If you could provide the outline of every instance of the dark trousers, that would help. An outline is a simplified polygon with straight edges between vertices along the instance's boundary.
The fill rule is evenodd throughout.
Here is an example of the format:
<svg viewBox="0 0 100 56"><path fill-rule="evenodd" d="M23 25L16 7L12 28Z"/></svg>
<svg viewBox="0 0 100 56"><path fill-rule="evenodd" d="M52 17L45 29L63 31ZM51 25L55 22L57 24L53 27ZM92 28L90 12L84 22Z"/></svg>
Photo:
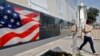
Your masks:
<svg viewBox="0 0 100 56"><path fill-rule="evenodd" d="M82 44L79 48L80 51L86 43L89 42L90 44L91 49L93 53L95 53L93 41L91 37L85 36L84 35L84 40Z"/></svg>

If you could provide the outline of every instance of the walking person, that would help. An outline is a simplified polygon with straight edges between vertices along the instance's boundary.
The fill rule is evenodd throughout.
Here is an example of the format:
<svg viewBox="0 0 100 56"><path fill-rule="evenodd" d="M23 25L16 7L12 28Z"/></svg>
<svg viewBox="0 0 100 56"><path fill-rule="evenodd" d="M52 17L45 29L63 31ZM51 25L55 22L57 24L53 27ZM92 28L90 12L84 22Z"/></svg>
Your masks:
<svg viewBox="0 0 100 56"><path fill-rule="evenodd" d="M81 31L84 32L85 36L84 34L84 40L80 47L79 48L80 51L84 46L84 44L85 46L87 42L89 42L91 49L93 53L93 54L97 55L95 49L94 50L94 45L92 37L91 32L93 29L93 25L92 27L93 21L88 19L87 18L86 25L85 24L84 29Z"/></svg>
<svg viewBox="0 0 100 56"><path fill-rule="evenodd" d="M77 25L75 20L73 19L72 21L73 23L71 27L71 31L73 34L74 36L77 32Z"/></svg>
<svg viewBox="0 0 100 56"><path fill-rule="evenodd" d="M77 25L75 20L73 20L73 24L71 28L71 32L73 33L72 36L73 42L72 46L73 50L72 49L73 53L72 51L73 55L74 56L76 56L77 50L77 39L76 35L77 31Z"/></svg>

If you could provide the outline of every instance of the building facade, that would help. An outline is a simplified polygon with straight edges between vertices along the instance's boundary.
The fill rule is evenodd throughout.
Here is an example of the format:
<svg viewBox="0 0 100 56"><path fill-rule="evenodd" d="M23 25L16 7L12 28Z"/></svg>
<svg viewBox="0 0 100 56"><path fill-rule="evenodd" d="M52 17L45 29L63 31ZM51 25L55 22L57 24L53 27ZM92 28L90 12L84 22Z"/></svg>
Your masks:
<svg viewBox="0 0 100 56"><path fill-rule="evenodd" d="M28 42L32 41L39 40L47 38L50 38L55 36L59 36L61 35L66 36L66 33L68 36L71 32L70 31L70 27L73 23L73 19L77 21L78 21L76 17L77 13L76 15L77 7L77 3L73 0L34 0L36 1L32 0L4 0L0 3L1 14L0 14L2 18L1 17L0 26L0 32L1 30L0 37L0 47L3 47L16 44ZM5 19L5 20L3 19L4 17ZM20 25L20 26L17 25L21 24ZM3 17L2 15L3 13ZM76 3L73 3L74 2ZM20 21L17 21L18 20ZM16 27L17 26L19 27ZM5 30L6 29L8 30ZM12 32L14 33L11 33ZM10 33L12 34L9 34Z"/></svg>
<svg viewBox="0 0 100 56"><path fill-rule="evenodd" d="M76 18L76 16L77 4L78 0L34 0L36 1L32 0L23 0L25 1L21 0L7 0L7 1L18 4L22 6L23 6L37 10L45 13L59 18L69 21L71 21L71 20ZM77 18L77 20L78 20L78 19Z"/></svg>

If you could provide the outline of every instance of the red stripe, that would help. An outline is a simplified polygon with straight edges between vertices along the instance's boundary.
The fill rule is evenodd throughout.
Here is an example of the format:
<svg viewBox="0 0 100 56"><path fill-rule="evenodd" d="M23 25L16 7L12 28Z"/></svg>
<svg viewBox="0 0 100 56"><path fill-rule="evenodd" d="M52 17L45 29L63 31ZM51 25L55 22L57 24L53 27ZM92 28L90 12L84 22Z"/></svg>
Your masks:
<svg viewBox="0 0 100 56"><path fill-rule="evenodd" d="M38 16L40 14L36 12L33 12L26 15L23 15L28 17L30 18L33 18ZM19 11L25 10L24 9L17 7L14 8L16 12Z"/></svg>
<svg viewBox="0 0 100 56"><path fill-rule="evenodd" d="M24 25L28 23L28 22L35 21L30 18L25 18L23 19L22 20L22 25Z"/></svg>
<svg viewBox="0 0 100 56"><path fill-rule="evenodd" d="M1 44L2 46L2 42L1 41L3 40L0 40L0 47L2 47ZM1 39L1 38L0 37L0 39Z"/></svg>
<svg viewBox="0 0 100 56"><path fill-rule="evenodd" d="M34 19L36 19L36 17L38 17L39 16L39 13L36 12L33 12L26 15L21 14L22 15L28 17L26 18L27 20L34 20L34 21L37 21L37 20L34 20ZM15 9L16 11L21 11L25 9L19 8L19 7L15 7ZM27 22L24 20L24 22ZM35 18L33 19L33 18ZM38 22L40 22L38 21ZM20 13L19 13L20 14ZM24 24L24 23L23 23Z"/></svg>
<svg viewBox="0 0 100 56"><path fill-rule="evenodd" d="M41 21L37 21L30 18L25 18L23 19L22 20L22 25L24 25L28 23L29 22L34 21L39 23Z"/></svg>
<svg viewBox="0 0 100 56"><path fill-rule="evenodd" d="M2 42L1 46L2 46L10 40L15 37L24 38L27 36L39 27L38 23L37 25L35 25L30 28L22 33L18 34L13 32L8 33L1 37L0 36L0 40L2 40Z"/></svg>
<svg viewBox="0 0 100 56"><path fill-rule="evenodd" d="M34 18L40 15L38 14L40 13L32 12L34 13L30 13L26 15L24 15L30 18Z"/></svg>
<svg viewBox="0 0 100 56"><path fill-rule="evenodd" d="M25 10L24 9L17 7L14 8L16 12L19 11Z"/></svg>
<svg viewBox="0 0 100 56"><path fill-rule="evenodd" d="M35 41L39 36L39 31L31 40L31 41Z"/></svg>

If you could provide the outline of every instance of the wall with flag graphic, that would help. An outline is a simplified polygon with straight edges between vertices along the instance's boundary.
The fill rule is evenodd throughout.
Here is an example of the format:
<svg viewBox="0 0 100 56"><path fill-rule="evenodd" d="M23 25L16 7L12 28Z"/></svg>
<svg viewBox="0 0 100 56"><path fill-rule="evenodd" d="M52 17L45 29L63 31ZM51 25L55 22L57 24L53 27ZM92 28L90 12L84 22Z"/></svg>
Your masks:
<svg viewBox="0 0 100 56"><path fill-rule="evenodd" d="M38 17L40 17L40 13L39 12L31 11L27 10L29 9L25 9L21 7L15 6L11 4L7 3L0 3L0 47L2 47L15 44L26 42L30 41L34 41L38 39L39 39L39 35L40 21L39 23L40 18Z"/></svg>
<svg viewBox="0 0 100 56"><path fill-rule="evenodd" d="M32 9L27 7L21 6L21 5L6 1L1 3L0 4L0 47L1 49L6 47L10 47L16 45L21 45L27 43L41 40L57 36L65 36L70 34L70 30L69 32L70 27L72 24L71 22L61 19L51 15L49 15L45 13L38 11L37 11L32 8Z"/></svg>
<svg viewBox="0 0 100 56"><path fill-rule="evenodd" d="M43 39L49 38L51 37L60 35L60 31L59 26L58 26L56 21L60 18L58 18L54 17L38 11L36 11L32 9L17 5L18 4L14 4L9 2L4 2L6 3L0 3L0 48L9 46L18 44L22 44L26 42L30 42Z"/></svg>

